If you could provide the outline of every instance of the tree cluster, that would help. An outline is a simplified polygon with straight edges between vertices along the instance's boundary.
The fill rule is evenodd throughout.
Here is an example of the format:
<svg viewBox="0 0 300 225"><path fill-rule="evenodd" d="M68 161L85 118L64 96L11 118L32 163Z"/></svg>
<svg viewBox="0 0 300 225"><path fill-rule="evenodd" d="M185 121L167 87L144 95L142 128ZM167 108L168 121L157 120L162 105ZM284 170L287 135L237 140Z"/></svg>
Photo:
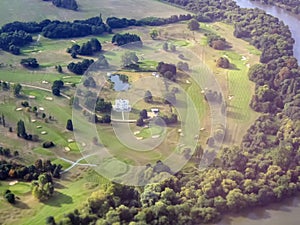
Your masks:
<svg viewBox="0 0 300 225"><path fill-rule="evenodd" d="M135 34L126 33L124 34L115 34L112 38L112 43L117 45L120 46L128 44L134 44L136 46L142 46L142 42L140 37L139 36Z"/></svg>
<svg viewBox="0 0 300 225"><path fill-rule="evenodd" d="M158 66L157 67L157 71L164 77L172 81L176 81L177 70L175 65L174 64L170 64L162 62L159 62Z"/></svg>
<svg viewBox="0 0 300 225"><path fill-rule="evenodd" d="M222 37L221 37L218 35L209 33L208 35L206 32L205 36L206 35L209 46L217 50L224 50L227 46L226 39Z"/></svg>
<svg viewBox="0 0 300 225"><path fill-rule="evenodd" d="M60 164L52 164L50 160L46 160L42 161L41 159L37 159L34 165L27 166L11 161L0 160L0 180L13 179L17 179L28 182L33 180L37 180L40 174L47 173L56 178L60 178L60 174L62 167Z"/></svg>
<svg viewBox="0 0 300 225"><path fill-rule="evenodd" d="M45 37L54 39L63 38L82 37L90 35L98 35L108 31L107 27L103 22L101 16L94 17L84 20L76 20L72 22L54 20L52 21L48 19L42 21L38 23L36 22L21 22L17 21L10 23L4 25L1 29L1 34L4 33L4 36L11 35L15 34L15 35L19 34L19 36L24 37L23 39L31 42L33 38L27 33L42 33Z"/></svg>
<svg viewBox="0 0 300 225"><path fill-rule="evenodd" d="M24 31L13 31L9 32L1 32L0 35L0 48L5 51L11 52L12 54L19 55L20 53L20 47L22 47L32 42L32 36Z"/></svg>
<svg viewBox="0 0 300 225"><path fill-rule="evenodd" d="M39 66L39 64L36 58L23 58L25 59L21 59L20 64L25 67L28 68L38 68Z"/></svg>
<svg viewBox="0 0 300 225"><path fill-rule="evenodd" d="M32 195L36 198L41 201L44 201L48 199L53 195L54 191L54 184L53 186L52 176L46 173L39 175L38 179L32 182Z"/></svg>
<svg viewBox="0 0 300 225"><path fill-rule="evenodd" d="M113 29L118 28L125 28L131 26L159 26L167 24L183 21L189 20L193 17L189 14L186 15L182 15L176 16L178 15L172 15L172 16L168 18L148 17L139 20L133 19L110 17L107 18L106 23L109 27Z"/></svg>
<svg viewBox="0 0 300 225"><path fill-rule="evenodd" d="M72 47L67 49L67 53L71 54L72 58L76 58L77 55L89 56L93 55L93 54L101 51L102 50L102 46L98 39L94 38L91 39L91 40L87 42L82 44L82 46L78 45L79 44L74 44Z"/></svg>
<svg viewBox="0 0 300 225"><path fill-rule="evenodd" d="M227 57L221 57L217 60L216 65L219 67L224 68L226 69L230 67L230 63Z"/></svg>
<svg viewBox="0 0 300 225"><path fill-rule="evenodd" d="M60 91L64 86L64 82L61 80L56 80L53 82L52 89L51 87L53 95L58 96L60 96Z"/></svg>
<svg viewBox="0 0 300 225"><path fill-rule="evenodd" d="M94 61L93 59L83 59L82 62L78 62L76 63L72 62L67 66L68 70L78 75L83 75L89 67L91 65L95 62Z"/></svg>

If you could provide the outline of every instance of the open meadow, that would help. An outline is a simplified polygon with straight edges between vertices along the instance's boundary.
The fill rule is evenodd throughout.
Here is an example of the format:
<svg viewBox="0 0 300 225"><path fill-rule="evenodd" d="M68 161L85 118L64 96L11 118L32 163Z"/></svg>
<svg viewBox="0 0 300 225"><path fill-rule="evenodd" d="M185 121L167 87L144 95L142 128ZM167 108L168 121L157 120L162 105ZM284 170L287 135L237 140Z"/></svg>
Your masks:
<svg viewBox="0 0 300 225"><path fill-rule="evenodd" d="M78 11L67 10L53 6L51 2L31 0L22 0L22 7L20 7L20 0L2 0L0 4L0 25L14 21L41 21L45 19L71 20L80 19L97 16L101 13L104 20L108 17L115 16L139 19L137 18L143 18L149 16L164 17L168 17L172 15L187 14L184 10L164 4L158 1L138 0L130 0L118 2L114 1L98 0L77 0L79 7ZM134 14L132 10L134 5Z"/></svg>

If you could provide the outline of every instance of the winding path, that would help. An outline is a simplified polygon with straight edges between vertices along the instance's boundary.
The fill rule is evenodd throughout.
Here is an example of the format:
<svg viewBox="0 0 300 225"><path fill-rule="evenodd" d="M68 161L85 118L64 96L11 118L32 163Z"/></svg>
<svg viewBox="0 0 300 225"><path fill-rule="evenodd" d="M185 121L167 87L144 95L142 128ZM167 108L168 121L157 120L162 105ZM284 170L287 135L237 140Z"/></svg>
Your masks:
<svg viewBox="0 0 300 225"><path fill-rule="evenodd" d="M72 165L68 168L62 171L61 170L61 174L68 172L70 170L77 165L82 166L98 166L95 164L90 164L86 163L88 164L79 163L80 161L96 154L88 154L90 155L83 156L83 157L79 159L74 162L68 159L61 157L58 158L60 159L67 162L71 163Z"/></svg>

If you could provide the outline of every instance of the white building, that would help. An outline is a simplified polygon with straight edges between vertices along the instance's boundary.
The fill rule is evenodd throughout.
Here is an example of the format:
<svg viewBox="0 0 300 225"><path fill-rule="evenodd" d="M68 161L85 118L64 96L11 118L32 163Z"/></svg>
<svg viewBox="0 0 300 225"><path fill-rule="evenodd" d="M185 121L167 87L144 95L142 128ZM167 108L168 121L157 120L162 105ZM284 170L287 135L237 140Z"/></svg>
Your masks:
<svg viewBox="0 0 300 225"><path fill-rule="evenodd" d="M131 107L129 103L129 100L121 99L116 99L115 101L115 105L113 105L113 109L118 112L129 112L131 111Z"/></svg>

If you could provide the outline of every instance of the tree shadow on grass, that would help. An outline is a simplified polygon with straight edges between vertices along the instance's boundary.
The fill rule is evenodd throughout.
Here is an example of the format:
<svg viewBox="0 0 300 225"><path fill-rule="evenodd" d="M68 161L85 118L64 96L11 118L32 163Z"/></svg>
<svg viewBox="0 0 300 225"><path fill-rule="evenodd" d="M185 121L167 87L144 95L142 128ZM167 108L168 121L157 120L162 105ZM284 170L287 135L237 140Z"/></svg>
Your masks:
<svg viewBox="0 0 300 225"><path fill-rule="evenodd" d="M240 70L235 64L231 63L230 64L230 65L228 69L231 70L238 70L239 71Z"/></svg>
<svg viewBox="0 0 300 225"><path fill-rule="evenodd" d="M236 119L238 120L242 120L246 117L244 115L238 112L230 111L227 110L226 115L228 118Z"/></svg>
<svg viewBox="0 0 300 225"><path fill-rule="evenodd" d="M17 200L15 204L13 206L20 209L30 209L30 207L25 203L21 201Z"/></svg>
<svg viewBox="0 0 300 225"><path fill-rule="evenodd" d="M72 204L73 202L73 201L72 197L63 193L55 191L54 195L48 200L43 203L46 205L47 205L55 207L60 207L64 204Z"/></svg>
<svg viewBox="0 0 300 225"><path fill-rule="evenodd" d="M65 186L61 184L56 182L54 186L55 186L56 189L62 189L67 188Z"/></svg>

